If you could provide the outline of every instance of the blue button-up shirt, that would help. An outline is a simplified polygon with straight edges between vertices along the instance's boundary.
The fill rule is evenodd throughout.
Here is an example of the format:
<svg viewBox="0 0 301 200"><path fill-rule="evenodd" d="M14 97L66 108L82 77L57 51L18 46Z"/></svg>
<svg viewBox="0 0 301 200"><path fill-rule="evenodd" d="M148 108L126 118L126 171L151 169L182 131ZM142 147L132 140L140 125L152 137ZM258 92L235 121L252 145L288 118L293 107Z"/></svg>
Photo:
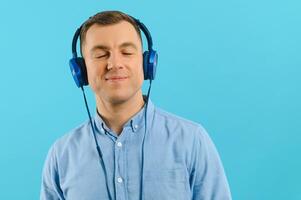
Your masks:
<svg viewBox="0 0 301 200"><path fill-rule="evenodd" d="M109 198L108 193L116 200L140 200L140 194L142 190L142 200L227 200L231 199L228 183L218 154L214 145L205 130L201 125L176 116L156 107L149 100L147 112L147 130L144 143L143 186L141 190L142 158L143 139L145 132L144 107L124 125L122 132L119 136L111 130L97 113L93 119L96 133L96 137L102 152L107 176L108 192L106 186L105 175L96 149L92 131L89 120L56 141L50 149L44 165L40 198L42 200L105 200Z"/></svg>

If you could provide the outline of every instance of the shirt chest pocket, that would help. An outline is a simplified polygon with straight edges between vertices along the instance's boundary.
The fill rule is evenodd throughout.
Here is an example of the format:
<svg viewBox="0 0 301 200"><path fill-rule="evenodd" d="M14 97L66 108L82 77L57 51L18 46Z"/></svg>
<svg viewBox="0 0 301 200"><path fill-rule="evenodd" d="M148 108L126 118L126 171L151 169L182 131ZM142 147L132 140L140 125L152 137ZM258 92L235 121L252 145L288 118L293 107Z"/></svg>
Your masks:
<svg viewBox="0 0 301 200"><path fill-rule="evenodd" d="M172 169L170 170L158 170L146 171L144 174L144 188L143 188L145 200L171 200L169 199L178 200L186 200L190 199L189 183L186 171L183 169Z"/></svg>

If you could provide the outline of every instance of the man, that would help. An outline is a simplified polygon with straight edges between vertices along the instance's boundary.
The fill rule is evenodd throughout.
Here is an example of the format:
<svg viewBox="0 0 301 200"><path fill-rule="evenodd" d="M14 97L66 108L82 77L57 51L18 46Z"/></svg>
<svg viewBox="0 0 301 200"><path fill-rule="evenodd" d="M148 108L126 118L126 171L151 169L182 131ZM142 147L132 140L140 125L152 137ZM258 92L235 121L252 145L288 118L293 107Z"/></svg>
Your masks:
<svg viewBox="0 0 301 200"><path fill-rule="evenodd" d="M39 199L48 200L58 199L77 200L104 200L109 199L146 200L150 199L157 200L226 200L231 199L229 188L222 165L214 145L203 127L196 123L181 118L156 107L148 98L143 96L141 88L145 77L142 50L142 41L137 20L119 11L106 11L97 14L87 20L80 29L81 49L86 68L88 83L95 94L97 108L95 117L79 126L55 142L50 149L43 169L41 195Z"/></svg>

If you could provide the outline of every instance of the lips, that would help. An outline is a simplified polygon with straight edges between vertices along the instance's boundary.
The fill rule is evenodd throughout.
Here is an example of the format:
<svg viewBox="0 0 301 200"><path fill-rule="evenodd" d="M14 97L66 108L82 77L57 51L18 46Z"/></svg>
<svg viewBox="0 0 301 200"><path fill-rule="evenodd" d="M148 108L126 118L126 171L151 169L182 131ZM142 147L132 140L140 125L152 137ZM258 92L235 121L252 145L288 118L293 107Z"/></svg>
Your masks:
<svg viewBox="0 0 301 200"><path fill-rule="evenodd" d="M109 76L111 77L106 77L105 80L108 81L120 81L124 80L128 78L127 76Z"/></svg>

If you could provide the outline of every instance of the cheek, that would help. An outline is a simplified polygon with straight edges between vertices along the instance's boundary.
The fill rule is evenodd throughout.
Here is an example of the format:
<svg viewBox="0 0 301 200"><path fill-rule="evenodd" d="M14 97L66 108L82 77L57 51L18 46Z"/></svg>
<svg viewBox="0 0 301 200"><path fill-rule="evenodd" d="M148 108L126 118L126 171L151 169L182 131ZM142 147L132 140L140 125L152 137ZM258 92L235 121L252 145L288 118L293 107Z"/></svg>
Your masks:
<svg viewBox="0 0 301 200"><path fill-rule="evenodd" d="M138 68L138 69L136 73L137 76L136 79L139 84L142 84L144 80L144 74L142 65L140 65L136 67Z"/></svg>
<svg viewBox="0 0 301 200"><path fill-rule="evenodd" d="M142 82L144 79L144 75L143 66L143 62L142 57L141 57L138 62L139 63L140 63L137 67L138 71L137 69L138 73L138 75L141 80L142 78Z"/></svg>
<svg viewBox="0 0 301 200"><path fill-rule="evenodd" d="M89 83L92 87L95 83L96 84L101 81L102 81L102 77L104 76L104 68L100 65L102 64L97 63L90 62L86 63L88 79L89 81Z"/></svg>

